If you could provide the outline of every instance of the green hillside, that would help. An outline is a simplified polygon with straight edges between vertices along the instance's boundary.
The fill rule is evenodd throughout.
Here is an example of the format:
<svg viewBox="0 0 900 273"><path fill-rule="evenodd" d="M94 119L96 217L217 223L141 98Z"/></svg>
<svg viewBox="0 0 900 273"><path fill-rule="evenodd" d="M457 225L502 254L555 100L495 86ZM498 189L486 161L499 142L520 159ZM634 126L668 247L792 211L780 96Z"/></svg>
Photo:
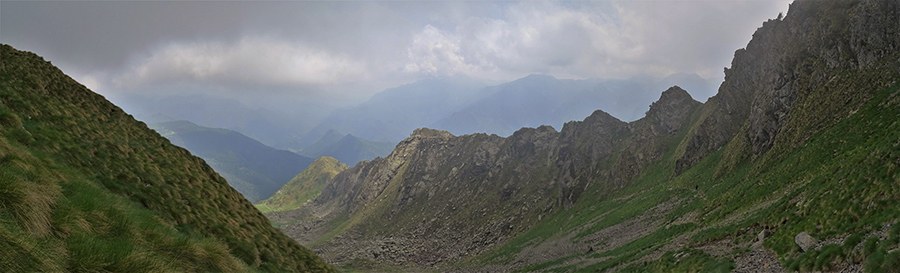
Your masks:
<svg viewBox="0 0 900 273"><path fill-rule="evenodd" d="M285 183L312 163L313 159L287 151L275 149L235 131L224 129L203 127L187 121L174 121L150 124L148 126L170 140L173 144L186 148L193 154L203 159L217 172L221 175L250 202L256 202L271 196L282 187Z"/></svg>
<svg viewBox="0 0 900 273"><path fill-rule="evenodd" d="M293 178L271 197L255 205L263 212L282 211L295 209L317 197L325 186L326 182L337 174L349 168L348 166L331 157L320 157L311 164L304 170Z"/></svg>
<svg viewBox="0 0 900 273"><path fill-rule="evenodd" d="M16 50L6 44L0 46L0 190L0 267L9 272L236 272L260 271L326 272L335 270L311 252L278 231L247 201L199 158L176 146L99 95L90 91L35 54Z"/></svg>

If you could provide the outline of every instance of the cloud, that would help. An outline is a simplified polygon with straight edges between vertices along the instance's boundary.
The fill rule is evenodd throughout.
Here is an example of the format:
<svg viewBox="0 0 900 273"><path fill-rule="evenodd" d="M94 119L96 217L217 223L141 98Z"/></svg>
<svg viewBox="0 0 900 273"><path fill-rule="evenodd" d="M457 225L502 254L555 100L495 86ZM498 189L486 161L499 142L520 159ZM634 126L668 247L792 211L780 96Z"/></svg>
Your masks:
<svg viewBox="0 0 900 273"><path fill-rule="evenodd" d="M643 73L661 77L676 72L697 73L704 77L722 77L722 67L729 66L734 50L745 46L760 23L784 11L789 0L713 1L709 0L591 1L263 1L206 2L202 1L125 1L3 1L0 41L38 53L80 79L89 74L105 94L138 90L149 92L175 92L173 86L196 86L197 90L255 97L263 93L312 100L311 94L329 93L347 100L361 100L379 91L425 77L463 75L499 82L539 72L563 78L624 78Z"/></svg>
<svg viewBox="0 0 900 273"><path fill-rule="evenodd" d="M472 74L482 69L480 66L467 62L466 58L461 54L460 49L461 40L456 35L442 31L429 24L425 26L422 32L415 34L412 38L411 44L407 49L407 57L409 61L405 66L403 71L409 73L418 73L430 75L435 75L446 76L460 73L465 74Z"/></svg>
<svg viewBox="0 0 900 273"><path fill-rule="evenodd" d="M729 65L733 51L746 44L754 30L766 19L774 17L787 6L787 0L773 1L687 1L569 2L551 2L523 1L506 6L500 17L468 16L443 29L428 24L414 35L407 49L407 63L403 72L436 75L464 74L494 79L513 78L532 73L547 73L562 77L584 78L589 77L627 77L641 73L663 76L678 72L697 73L705 77L721 76L721 67Z"/></svg>
<svg viewBox="0 0 900 273"><path fill-rule="evenodd" d="M195 81L226 82L250 85L329 85L347 81L355 81L366 76L365 64L344 55L280 40L261 38L244 38L235 43L209 42L181 43L172 43L162 47L139 61L113 82L120 86L130 86L177 81Z"/></svg>
<svg viewBox="0 0 900 273"><path fill-rule="evenodd" d="M581 77L597 76L619 68L608 64L622 63L642 56L644 48L635 41L629 33L623 33L616 18L607 15L565 6L554 2L521 2L507 7L502 18L474 17L465 18L451 30L442 30L428 25L415 35L408 49L408 62L405 72L422 72L430 74L463 74L493 78L508 78L530 73L548 73L560 76Z"/></svg>

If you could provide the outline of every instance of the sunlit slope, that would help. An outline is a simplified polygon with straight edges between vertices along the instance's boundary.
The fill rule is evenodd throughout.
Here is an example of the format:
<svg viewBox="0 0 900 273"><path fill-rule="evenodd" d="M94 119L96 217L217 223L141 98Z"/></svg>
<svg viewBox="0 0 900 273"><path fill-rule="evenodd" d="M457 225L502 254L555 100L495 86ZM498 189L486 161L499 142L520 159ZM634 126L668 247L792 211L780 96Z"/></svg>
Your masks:
<svg viewBox="0 0 900 273"><path fill-rule="evenodd" d="M320 157L292 179L270 198L262 201L256 205L263 212L290 210L298 208L302 205L318 196L321 192L328 180L332 178L338 173L349 168L348 166L331 157Z"/></svg>
<svg viewBox="0 0 900 273"><path fill-rule="evenodd" d="M281 271L334 271L331 267L309 251L278 231L248 202L200 159L177 147L100 96L87 89L35 54L16 50L7 45L0 45L0 186L0 257L0 267L14 271L210 272Z"/></svg>

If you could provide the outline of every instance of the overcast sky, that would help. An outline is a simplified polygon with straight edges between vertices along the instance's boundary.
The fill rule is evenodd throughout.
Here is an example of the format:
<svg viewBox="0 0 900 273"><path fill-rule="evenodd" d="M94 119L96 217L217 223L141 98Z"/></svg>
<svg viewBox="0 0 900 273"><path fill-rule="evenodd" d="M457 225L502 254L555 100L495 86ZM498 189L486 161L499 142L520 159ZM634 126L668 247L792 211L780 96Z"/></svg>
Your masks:
<svg viewBox="0 0 900 273"><path fill-rule="evenodd" d="M537 72L563 78L625 78L642 73L660 77L679 72L696 73L703 77L721 80L735 50L745 46L762 22L788 10L788 0L734 1L490 1L221 1L160 2L62 1L23 2L0 0L0 42L42 55L77 80L107 97L126 92L153 94L202 92L246 99L275 98L303 101L358 102L384 89L428 77L464 76L497 82L511 80Z"/></svg>

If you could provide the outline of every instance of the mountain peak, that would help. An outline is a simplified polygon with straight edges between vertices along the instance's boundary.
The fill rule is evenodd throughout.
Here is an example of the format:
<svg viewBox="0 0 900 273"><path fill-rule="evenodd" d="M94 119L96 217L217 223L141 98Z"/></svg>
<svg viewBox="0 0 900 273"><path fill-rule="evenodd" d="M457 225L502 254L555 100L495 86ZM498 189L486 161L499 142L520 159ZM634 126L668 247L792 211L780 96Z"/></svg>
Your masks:
<svg viewBox="0 0 900 273"><path fill-rule="evenodd" d="M313 167L317 167L317 168L324 165L341 165L342 163L338 160L330 156L321 156L310 164L308 168Z"/></svg>
<svg viewBox="0 0 900 273"><path fill-rule="evenodd" d="M455 136L448 131L432 129L428 128L419 128L414 130L410 137L411 138L415 137L426 138L449 138Z"/></svg>
<svg viewBox="0 0 900 273"><path fill-rule="evenodd" d="M664 103L689 101L693 100L692 96L685 90L677 85L671 87L662 93L659 100L656 102Z"/></svg>
<svg viewBox="0 0 900 273"><path fill-rule="evenodd" d="M659 100L651 104L650 108L646 113L645 119L652 123L655 123L655 128L667 134L674 134L686 121L692 110L701 105L701 103L693 99L687 91L676 85L671 87L662 93Z"/></svg>

